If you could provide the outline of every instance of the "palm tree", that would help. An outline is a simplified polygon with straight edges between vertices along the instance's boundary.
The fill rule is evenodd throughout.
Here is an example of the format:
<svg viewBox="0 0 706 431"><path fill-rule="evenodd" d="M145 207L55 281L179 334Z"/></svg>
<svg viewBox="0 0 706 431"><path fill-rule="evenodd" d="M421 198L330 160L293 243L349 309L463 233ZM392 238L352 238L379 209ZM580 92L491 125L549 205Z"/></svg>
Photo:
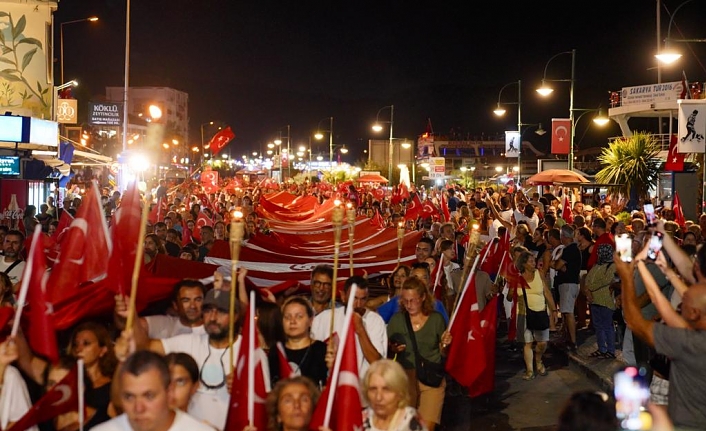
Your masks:
<svg viewBox="0 0 706 431"><path fill-rule="evenodd" d="M609 147L603 149L598 161L604 166L595 176L597 182L605 184L615 184L608 187L608 192L614 194L637 201L644 200L649 200L649 190L657 185L659 174L659 169L662 162L658 157L661 147L657 139L651 134L644 132L637 132L632 136L619 138L609 144Z"/></svg>

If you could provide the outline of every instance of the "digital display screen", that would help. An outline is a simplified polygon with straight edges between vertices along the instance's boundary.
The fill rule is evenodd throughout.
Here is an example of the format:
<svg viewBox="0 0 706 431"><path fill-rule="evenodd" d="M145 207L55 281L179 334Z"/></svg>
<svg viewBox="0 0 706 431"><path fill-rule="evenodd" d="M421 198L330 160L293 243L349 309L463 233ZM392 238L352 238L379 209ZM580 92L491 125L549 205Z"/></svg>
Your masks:
<svg viewBox="0 0 706 431"><path fill-rule="evenodd" d="M23 117L17 116L0 116L0 141L11 142L22 142L23 130Z"/></svg>
<svg viewBox="0 0 706 431"><path fill-rule="evenodd" d="M20 176L20 157L16 156L0 156L0 176Z"/></svg>

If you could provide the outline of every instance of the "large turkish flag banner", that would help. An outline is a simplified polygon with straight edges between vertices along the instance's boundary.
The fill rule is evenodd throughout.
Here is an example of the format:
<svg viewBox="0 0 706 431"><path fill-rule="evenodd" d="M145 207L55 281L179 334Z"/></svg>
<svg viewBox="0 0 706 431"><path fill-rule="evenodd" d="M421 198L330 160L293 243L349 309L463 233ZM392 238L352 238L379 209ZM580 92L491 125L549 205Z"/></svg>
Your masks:
<svg viewBox="0 0 706 431"><path fill-rule="evenodd" d="M572 131L571 119L560 119L554 118L552 121L552 129L551 152L553 154L569 154L571 142L571 129Z"/></svg>

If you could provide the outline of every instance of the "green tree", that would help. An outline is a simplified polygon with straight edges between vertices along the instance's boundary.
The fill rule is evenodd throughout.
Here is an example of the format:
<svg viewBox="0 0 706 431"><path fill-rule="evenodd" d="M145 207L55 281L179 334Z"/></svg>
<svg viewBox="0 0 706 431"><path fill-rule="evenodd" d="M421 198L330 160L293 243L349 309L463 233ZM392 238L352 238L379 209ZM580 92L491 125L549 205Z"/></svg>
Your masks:
<svg viewBox="0 0 706 431"><path fill-rule="evenodd" d="M609 193L619 195L631 199L642 200L649 199L649 190L657 184L660 166L662 162L658 157L661 147L657 139L651 134L644 132L637 132L632 136L619 138L614 141L604 148L597 160L604 166L595 176L597 182L605 184L615 184L607 188Z"/></svg>

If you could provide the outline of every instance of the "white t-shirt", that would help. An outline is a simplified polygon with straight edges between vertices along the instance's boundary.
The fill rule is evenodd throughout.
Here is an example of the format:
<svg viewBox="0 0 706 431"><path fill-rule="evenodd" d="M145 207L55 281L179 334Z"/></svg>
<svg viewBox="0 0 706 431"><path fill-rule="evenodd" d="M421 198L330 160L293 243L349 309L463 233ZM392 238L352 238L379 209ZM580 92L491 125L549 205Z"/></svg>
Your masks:
<svg viewBox="0 0 706 431"><path fill-rule="evenodd" d="M145 319L148 325L148 335L150 339L160 339L169 338L177 335L194 333L195 334L206 334L205 329L203 324L195 327L188 327L183 324L178 317L165 315L154 315L152 316L145 316Z"/></svg>
<svg viewBox="0 0 706 431"><path fill-rule="evenodd" d="M176 415L172 424L168 429L168 431L215 431L212 427L200 422L193 417L179 410L175 410ZM93 431L133 431L126 414L122 414L110 420L100 424L92 428Z"/></svg>
<svg viewBox="0 0 706 431"><path fill-rule="evenodd" d="M204 382L214 386L220 385L233 368L230 361L230 348L222 349L210 347L208 334L195 334L184 334L161 340L165 353L180 352L190 354L199 366L201 382L197 391L191 399L188 408L188 413L194 417L215 427L222 431L225 427L230 396L226 385L216 389L210 389L205 386ZM270 391L269 369L266 355L262 349L258 348L255 353L258 359L262 364L266 391ZM233 345L233 359L237 360L242 338L239 336Z"/></svg>
<svg viewBox="0 0 706 431"><path fill-rule="evenodd" d="M525 216L522 212L515 210L514 213L516 222L518 223L523 220L527 222L527 224L530 229L530 234L533 234L539 224L539 219L537 215L533 214L532 218Z"/></svg>
<svg viewBox="0 0 706 431"><path fill-rule="evenodd" d="M22 418L31 408L32 404L26 385L19 372L14 366L7 366L4 373L2 391L0 395L0 424L3 429L7 429L8 422L15 422ZM33 431L37 431L38 427L34 426L27 429Z"/></svg>
<svg viewBox="0 0 706 431"><path fill-rule="evenodd" d="M25 261L21 261L6 275L8 275L12 283L15 284L21 281L25 265ZM0 256L0 272L4 272L15 262L5 262L4 258Z"/></svg>
<svg viewBox="0 0 706 431"><path fill-rule="evenodd" d="M383 319L378 313L367 310L363 316L363 324L370 339L376 350L385 358L387 354L387 336L386 325ZM312 337L317 340L324 341L328 339L330 334L330 327L331 309L326 309L314 317L312 324ZM359 377L362 378L370 365L363 354L357 334L356 335L356 345ZM339 307L335 309L334 320L334 331L338 333L340 338L342 333L345 314L345 307Z"/></svg>

